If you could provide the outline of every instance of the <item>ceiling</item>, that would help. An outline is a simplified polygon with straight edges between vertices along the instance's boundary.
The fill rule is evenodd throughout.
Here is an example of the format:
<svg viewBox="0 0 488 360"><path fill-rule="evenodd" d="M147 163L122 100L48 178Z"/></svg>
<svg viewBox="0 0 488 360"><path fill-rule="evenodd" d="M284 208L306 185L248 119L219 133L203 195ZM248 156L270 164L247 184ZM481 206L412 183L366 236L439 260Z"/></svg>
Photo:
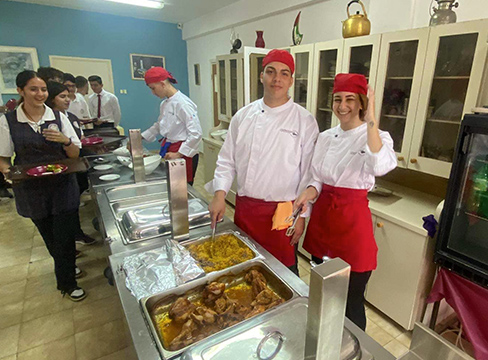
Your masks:
<svg viewBox="0 0 488 360"><path fill-rule="evenodd" d="M125 16L129 16L137 18L168 22L171 23L184 23L202 16L239 1L240 0L164 0L165 5L163 9L158 10L100 0L8 0L11 1L30 3L89 11Z"/></svg>

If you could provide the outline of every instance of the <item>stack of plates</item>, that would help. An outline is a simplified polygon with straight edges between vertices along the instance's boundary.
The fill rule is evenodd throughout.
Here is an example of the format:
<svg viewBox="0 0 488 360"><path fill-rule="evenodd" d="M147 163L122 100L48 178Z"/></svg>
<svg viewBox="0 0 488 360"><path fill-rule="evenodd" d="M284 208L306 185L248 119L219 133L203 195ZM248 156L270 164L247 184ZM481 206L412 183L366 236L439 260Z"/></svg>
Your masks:
<svg viewBox="0 0 488 360"><path fill-rule="evenodd" d="M221 129L223 130L217 130L211 133L210 132L211 137L217 140L222 140L222 135L227 134L227 132L228 130Z"/></svg>

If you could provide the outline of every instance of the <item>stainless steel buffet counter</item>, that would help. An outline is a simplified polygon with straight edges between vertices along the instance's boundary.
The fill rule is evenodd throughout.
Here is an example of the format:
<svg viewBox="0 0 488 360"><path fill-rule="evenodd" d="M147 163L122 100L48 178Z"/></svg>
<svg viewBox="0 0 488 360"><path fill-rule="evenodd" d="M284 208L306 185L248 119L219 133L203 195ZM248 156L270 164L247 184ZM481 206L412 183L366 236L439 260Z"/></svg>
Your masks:
<svg viewBox="0 0 488 360"><path fill-rule="evenodd" d="M120 223L113 205L117 202L131 203L138 199L140 204L158 197L164 201L167 197L167 185L165 180L136 184L129 184L121 185L109 184L105 186L95 185L92 189L92 194L95 198L98 205L98 213L101 229L112 254L109 259L118 291L138 357L142 360L155 360L161 358L153 338L149 330L148 324L139 303L126 287L125 280L125 272L120 268L124 258L129 255L161 247L164 239L168 238L172 235L161 235L144 241L130 242L124 239L124 233L120 228ZM300 297L308 297L308 286L272 256L262 247L247 237L247 240L253 244L260 255L263 262L275 273ZM346 318L345 327L358 338L363 354L363 359L390 360L395 358ZM190 222L190 240L211 234L210 227L198 224L192 228ZM226 218L218 225L218 233L229 231L236 231L246 238L246 236L230 219ZM205 202L201 195L188 185L189 199L198 199ZM228 330L239 331L241 324L225 330L220 334L225 334ZM242 323L252 326L254 318ZM204 344L208 341L204 340L198 344ZM275 311L280 314L280 307ZM212 336L208 340L216 338Z"/></svg>

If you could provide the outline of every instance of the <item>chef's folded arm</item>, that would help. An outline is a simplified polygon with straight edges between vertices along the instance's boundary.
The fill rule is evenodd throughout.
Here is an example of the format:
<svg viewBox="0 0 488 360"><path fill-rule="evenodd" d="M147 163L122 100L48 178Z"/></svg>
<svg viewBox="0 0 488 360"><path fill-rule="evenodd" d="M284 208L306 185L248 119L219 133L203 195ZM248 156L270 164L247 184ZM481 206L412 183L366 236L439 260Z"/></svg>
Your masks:
<svg viewBox="0 0 488 360"><path fill-rule="evenodd" d="M380 135L382 143L381 149L377 152L372 152L367 144L366 149L367 159L366 164L370 169L371 173L375 176L382 176L386 174L392 170L397 166L397 161L395 152L393 146L393 141L391 137L388 132L381 132Z"/></svg>

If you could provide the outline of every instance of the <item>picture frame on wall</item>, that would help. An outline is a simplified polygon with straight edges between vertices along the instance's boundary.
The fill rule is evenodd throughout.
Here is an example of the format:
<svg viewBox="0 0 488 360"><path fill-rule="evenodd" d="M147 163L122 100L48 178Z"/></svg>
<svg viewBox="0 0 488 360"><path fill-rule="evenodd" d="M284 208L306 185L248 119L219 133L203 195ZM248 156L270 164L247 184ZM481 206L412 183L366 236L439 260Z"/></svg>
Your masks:
<svg viewBox="0 0 488 360"><path fill-rule="evenodd" d="M17 74L25 70L33 70L37 71L39 64L36 48L9 46L0 46L0 92L3 94L17 94L16 78Z"/></svg>
<svg viewBox="0 0 488 360"><path fill-rule="evenodd" d="M194 68L195 84L196 86L200 86L200 64L194 64Z"/></svg>
<svg viewBox="0 0 488 360"><path fill-rule="evenodd" d="M144 76L147 70L153 67L161 67L165 68L165 57L163 56L154 55L134 54L130 54L131 69L132 79L135 80L144 80Z"/></svg>

